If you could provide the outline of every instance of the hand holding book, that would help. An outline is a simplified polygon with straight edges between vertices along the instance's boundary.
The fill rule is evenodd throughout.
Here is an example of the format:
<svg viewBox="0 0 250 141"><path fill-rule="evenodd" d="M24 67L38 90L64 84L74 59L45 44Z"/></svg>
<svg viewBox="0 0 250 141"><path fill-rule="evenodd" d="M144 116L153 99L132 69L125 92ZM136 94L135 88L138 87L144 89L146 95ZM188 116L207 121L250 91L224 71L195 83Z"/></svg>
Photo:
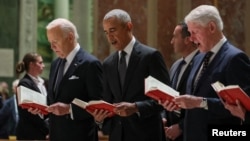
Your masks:
<svg viewBox="0 0 250 141"><path fill-rule="evenodd" d="M74 104L86 110L91 113L94 113L96 109L97 110L104 110L109 112L109 117L111 117L115 115L114 110L115 106L114 105L109 103L102 100L94 100L87 102L81 100L77 98L76 98L71 102Z"/></svg>
<svg viewBox="0 0 250 141"><path fill-rule="evenodd" d="M38 92L23 86L19 86L17 89L17 99L18 105L22 107L23 108L28 109L33 108L31 109L36 109L40 110L41 114L45 115L48 114L47 108L48 108L47 104L47 100L46 96Z"/></svg>
<svg viewBox="0 0 250 141"><path fill-rule="evenodd" d="M179 96L179 92L175 90L169 86L165 84L151 76L148 76L145 80L145 95L149 97L158 101L162 104L166 102L173 102L173 99L177 96ZM173 105L177 108L179 107L177 105Z"/></svg>
<svg viewBox="0 0 250 141"><path fill-rule="evenodd" d="M236 102L236 100L240 100L239 101L246 109L246 110L250 111L250 97L241 89L239 85L234 85L224 86L221 82L217 81L217 82L211 84L211 85L216 92L219 98L221 99L222 103L226 102L228 104L237 105Z"/></svg>

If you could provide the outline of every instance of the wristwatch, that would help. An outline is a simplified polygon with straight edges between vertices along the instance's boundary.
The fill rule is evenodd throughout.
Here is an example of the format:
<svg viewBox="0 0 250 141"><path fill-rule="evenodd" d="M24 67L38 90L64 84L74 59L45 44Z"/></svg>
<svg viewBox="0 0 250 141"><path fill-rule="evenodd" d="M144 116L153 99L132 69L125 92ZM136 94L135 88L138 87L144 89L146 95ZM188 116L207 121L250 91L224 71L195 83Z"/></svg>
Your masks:
<svg viewBox="0 0 250 141"><path fill-rule="evenodd" d="M200 104L200 108L208 109L207 103L207 99L205 98L203 98L201 103Z"/></svg>

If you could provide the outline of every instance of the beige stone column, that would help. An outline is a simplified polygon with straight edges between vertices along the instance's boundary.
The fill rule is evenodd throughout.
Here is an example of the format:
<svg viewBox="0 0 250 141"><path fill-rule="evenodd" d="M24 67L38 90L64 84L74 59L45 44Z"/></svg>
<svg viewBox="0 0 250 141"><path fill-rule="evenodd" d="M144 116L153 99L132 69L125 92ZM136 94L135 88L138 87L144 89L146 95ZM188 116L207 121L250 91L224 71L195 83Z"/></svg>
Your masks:
<svg viewBox="0 0 250 141"><path fill-rule="evenodd" d="M37 50L37 1L35 0L19 0L20 4L20 11L19 36L19 60L21 60L26 53L29 52L36 52Z"/></svg>
<svg viewBox="0 0 250 141"><path fill-rule="evenodd" d="M184 21L185 16L191 11L191 1L189 0L177 0L177 9L176 7L177 12L177 16L176 20L178 20L175 22L179 23L180 21Z"/></svg>
<svg viewBox="0 0 250 141"><path fill-rule="evenodd" d="M80 46L90 53L93 53L93 31L93 17L92 13L93 9L93 1L91 0L74 0L73 2L72 21L76 26L78 31L79 36L79 40Z"/></svg>
<svg viewBox="0 0 250 141"><path fill-rule="evenodd" d="M54 8L55 18L64 18L68 19L69 17L69 0L54 0Z"/></svg>

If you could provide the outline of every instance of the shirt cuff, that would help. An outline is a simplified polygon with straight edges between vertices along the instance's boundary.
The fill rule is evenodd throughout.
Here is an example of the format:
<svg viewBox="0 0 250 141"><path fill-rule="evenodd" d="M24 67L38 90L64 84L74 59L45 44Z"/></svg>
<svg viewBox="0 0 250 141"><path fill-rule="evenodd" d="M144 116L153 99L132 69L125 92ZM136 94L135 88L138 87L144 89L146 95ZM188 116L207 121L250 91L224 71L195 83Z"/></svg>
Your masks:
<svg viewBox="0 0 250 141"><path fill-rule="evenodd" d="M72 108L71 104L69 104L70 106L69 111L70 117L73 121L74 120L73 111L72 113Z"/></svg>

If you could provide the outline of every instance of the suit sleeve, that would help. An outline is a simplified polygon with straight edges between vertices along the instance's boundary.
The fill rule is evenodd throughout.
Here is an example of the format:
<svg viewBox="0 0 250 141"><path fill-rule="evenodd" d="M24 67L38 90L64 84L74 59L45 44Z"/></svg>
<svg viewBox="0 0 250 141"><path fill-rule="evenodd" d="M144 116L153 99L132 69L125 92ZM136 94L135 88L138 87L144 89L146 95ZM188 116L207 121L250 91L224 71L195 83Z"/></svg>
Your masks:
<svg viewBox="0 0 250 141"><path fill-rule="evenodd" d="M170 84L170 82L169 73L162 56L159 51L155 51L150 55L149 68L149 75L153 76L154 77L164 83L168 85ZM137 106L141 117L147 117L152 115L157 114L163 110L163 107L160 105L159 105L157 101L150 99L151 100L141 101L136 102L136 104Z"/></svg>

